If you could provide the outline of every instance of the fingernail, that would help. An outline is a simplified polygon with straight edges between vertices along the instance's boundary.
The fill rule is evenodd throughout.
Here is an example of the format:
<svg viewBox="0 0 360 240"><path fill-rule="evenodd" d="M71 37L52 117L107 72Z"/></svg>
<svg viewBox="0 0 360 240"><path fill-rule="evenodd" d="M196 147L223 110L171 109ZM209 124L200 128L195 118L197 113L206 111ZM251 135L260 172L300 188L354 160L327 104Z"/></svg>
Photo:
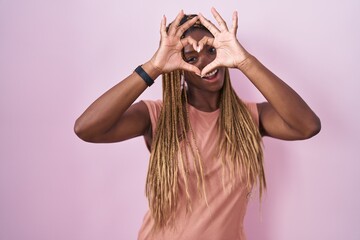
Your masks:
<svg viewBox="0 0 360 240"><path fill-rule="evenodd" d="M197 46L196 50L199 54L200 50L200 46Z"/></svg>
<svg viewBox="0 0 360 240"><path fill-rule="evenodd" d="M202 77L201 72L197 73L198 72L194 72L197 76Z"/></svg>

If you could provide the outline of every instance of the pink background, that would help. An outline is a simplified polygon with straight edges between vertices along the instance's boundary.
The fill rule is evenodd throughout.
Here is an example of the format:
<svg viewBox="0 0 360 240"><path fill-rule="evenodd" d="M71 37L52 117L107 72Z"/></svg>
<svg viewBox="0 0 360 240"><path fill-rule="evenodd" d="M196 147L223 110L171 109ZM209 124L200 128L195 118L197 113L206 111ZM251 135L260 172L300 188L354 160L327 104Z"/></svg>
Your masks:
<svg viewBox="0 0 360 240"><path fill-rule="evenodd" d="M247 49L294 88L312 107L322 120L322 132L312 140L287 142L265 138L268 190L260 212L257 197L253 198L246 217L247 236L251 240L319 240L360 239L360 205L359 178L360 160L357 154L360 116L358 99L360 75L360 27L360 2L356 0L332 1L249 0L245 1L188 1L95 1L1 0L0 6L0 240L62 240L135 239L147 206L144 194L144 183L149 155L141 138L114 144L88 144L78 139L73 132L74 121L95 98L129 74L138 65L150 58L158 46L160 21L163 13L171 20L182 7L188 13L202 12L211 19L210 7L215 5L228 22L234 9L239 11L239 39ZM232 71L233 82L240 95L246 100L263 101L262 97L238 71ZM140 99L156 99L161 97L161 82L159 81L142 95Z"/></svg>

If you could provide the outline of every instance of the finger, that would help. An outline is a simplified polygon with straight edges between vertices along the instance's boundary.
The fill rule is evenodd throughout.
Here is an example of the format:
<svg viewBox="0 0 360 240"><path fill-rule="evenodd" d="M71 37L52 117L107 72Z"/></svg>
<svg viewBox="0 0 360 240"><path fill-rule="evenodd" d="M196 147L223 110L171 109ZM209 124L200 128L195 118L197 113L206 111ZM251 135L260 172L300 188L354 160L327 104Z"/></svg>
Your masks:
<svg viewBox="0 0 360 240"><path fill-rule="evenodd" d="M200 77L201 73L200 69L199 69L195 66L185 62L185 60L182 65L180 67L181 69L186 71L193 72L198 75L199 75Z"/></svg>
<svg viewBox="0 0 360 240"><path fill-rule="evenodd" d="M217 63L216 59L210 63L202 69L201 74L201 76L203 76L217 68L221 66Z"/></svg>
<svg viewBox="0 0 360 240"><path fill-rule="evenodd" d="M184 15L184 13L182 9L178 14L174 21L171 23L169 29L168 34L171 35L175 35L176 31L181 20Z"/></svg>
<svg viewBox="0 0 360 240"><path fill-rule="evenodd" d="M198 42L190 36L187 37L180 40L183 47L184 47L188 45L192 45L193 49L196 50L198 49Z"/></svg>
<svg viewBox="0 0 360 240"><path fill-rule="evenodd" d="M179 27L178 28L176 32L176 36L177 36L181 37L185 31L195 24L195 22L199 19L197 15L196 17L195 17L188 21L183 24Z"/></svg>
<svg viewBox="0 0 360 240"><path fill-rule="evenodd" d="M208 20L200 13L199 14L199 19L202 24L211 32L213 36L217 36L220 32L220 30L213 24Z"/></svg>
<svg viewBox="0 0 360 240"><path fill-rule="evenodd" d="M161 36L163 37L167 35L166 30L166 18L164 14L163 17L161 21L160 32Z"/></svg>
<svg viewBox="0 0 360 240"><path fill-rule="evenodd" d="M199 52L203 49L205 45L213 46L214 40L215 39L207 36L205 36L198 42Z"/></svg>
<svg viewBox="0 0 360 240"><path fill-rule="evenodd" d="M238 12L236 11L233 12L232 21L232 30L231 28L230 32L236 35L238 26Z"/></svg>
<svg viewBox="0 0 360 240"><path fill-rule="evenodd" d="M224 20L214 7L212 7L211 10L212 13L217 22L218 22L220 31L228 31L228 28L226 22Z"/></svg>

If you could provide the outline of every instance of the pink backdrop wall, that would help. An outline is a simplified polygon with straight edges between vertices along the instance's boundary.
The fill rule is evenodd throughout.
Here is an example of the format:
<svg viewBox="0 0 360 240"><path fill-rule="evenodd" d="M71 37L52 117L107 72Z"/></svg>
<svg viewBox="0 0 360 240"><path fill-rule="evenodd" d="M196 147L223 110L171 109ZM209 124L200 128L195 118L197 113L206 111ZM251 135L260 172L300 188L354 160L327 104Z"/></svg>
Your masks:
<svg viewBox="0 0 360 240"><path fill-rule="evenodd" d="M0 240L62 240L135 239L147 206L144 191L148 154L142 138L115 144L87 144L78 139L72 130L75 119L95 98L126 76L138 65L150 58L157 47L159 39L159 24L163 13L171 20L182 7L188 13L201 11L210 18L210 7L215 6L229 22L233 9L239 10L239 38L246 48L300 93L322 119L322 132L311 140L300 142L286 142L265 138L268 190L260 214L256 196L251 203L246 220L248 239L279 240L321 239L334 240L360 240L360 206L359 178L360 160L357 154L360 116L358 112L360 42L360 2L355 0L335 1L292 1L280 0L261 1L257 0L241 1L185 1L178 2L164 1L91 1L1 0L0 6ZM262 101L262 97L240 73L233 71L233 82L240 95L249 100ZM142 94L141 99L155 99L161 97L161 81Z"/></svg>

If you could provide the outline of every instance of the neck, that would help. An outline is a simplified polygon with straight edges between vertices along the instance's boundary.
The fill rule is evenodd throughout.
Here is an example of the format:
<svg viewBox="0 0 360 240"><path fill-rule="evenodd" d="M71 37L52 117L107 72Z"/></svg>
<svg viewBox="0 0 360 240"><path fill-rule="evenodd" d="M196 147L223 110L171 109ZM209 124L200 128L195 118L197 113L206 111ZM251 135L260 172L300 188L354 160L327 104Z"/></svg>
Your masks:
<svg viewBox="0 0 360 240"><path fill-rule="evenodd" d="M218 109L219 108L219 104L220 92L207 92L189 89L187 91L188 103L197 109L201 111L208 112L212 112Z"/></svg>

